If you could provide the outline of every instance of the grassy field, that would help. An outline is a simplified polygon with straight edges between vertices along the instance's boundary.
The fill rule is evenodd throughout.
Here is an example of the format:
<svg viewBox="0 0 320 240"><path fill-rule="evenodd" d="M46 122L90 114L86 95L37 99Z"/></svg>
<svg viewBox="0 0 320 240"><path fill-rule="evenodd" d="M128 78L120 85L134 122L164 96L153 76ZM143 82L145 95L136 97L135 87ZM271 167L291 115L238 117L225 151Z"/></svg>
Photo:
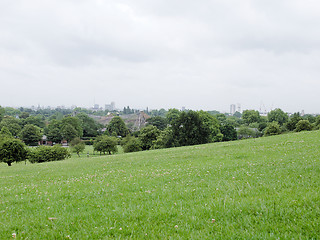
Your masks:
<svg viewBox="0 0 320 240"><path fill-rule="evenodd" d="M81 158L75 156L65 161L37 164L21 163L8 167L4 164L0 164L0 239L11 239L14 232L17 239L200 239L320 239L320 131L314 131L239 141L143 152L105 156L92 155L88 158L85 153Z"/></svg>

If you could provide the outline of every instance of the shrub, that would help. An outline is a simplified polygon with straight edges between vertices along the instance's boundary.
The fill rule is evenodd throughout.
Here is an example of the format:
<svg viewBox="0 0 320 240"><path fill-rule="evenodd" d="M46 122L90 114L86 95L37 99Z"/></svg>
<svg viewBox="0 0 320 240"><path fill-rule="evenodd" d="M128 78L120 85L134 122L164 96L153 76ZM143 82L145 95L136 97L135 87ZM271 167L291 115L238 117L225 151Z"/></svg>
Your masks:
<svg viewBox="0 0 320 240"><path fill-rule="evenodd" d="M298 132L303 131L308 131L312 130L312 126L310 122L307 120L300 120L296 125L296 129L294 129Z"/></svg>
<svg viewBox="0 0 320 240"><path fill-rule="evenodd" d="M30 152L28 158L31 163L37 163L54 161L63 160L67 158L71 157L70 153L67 148L64 148L58 145L56 145L52 147L48 146L40 146L35 148L31 151Z"/></svg>
<svg viewBox="0 0 320 240"><path fill-rule="evenodd" d="M273 123L268 123L268 126L265 128L264 133L265 136L277 135L281 133L281 129L279 123L275 121L271 122Z"/></svg>
<svg viewBox="0 0 320 240"><path fill-rule="evenodd" d="M80 158L80 153L84 151L85 147L85 143L82 142L80 138L77 138L73 139L70 143L70 144L72 152L77 153L77 154Z"/></svg>
<svg viewBox="0 0 320 240"><path fill-rule="evenodd" d="M125 153L132 152L142 151L141 143L140 140L134 137L132 137L123 145L123 149Z"/></svg>

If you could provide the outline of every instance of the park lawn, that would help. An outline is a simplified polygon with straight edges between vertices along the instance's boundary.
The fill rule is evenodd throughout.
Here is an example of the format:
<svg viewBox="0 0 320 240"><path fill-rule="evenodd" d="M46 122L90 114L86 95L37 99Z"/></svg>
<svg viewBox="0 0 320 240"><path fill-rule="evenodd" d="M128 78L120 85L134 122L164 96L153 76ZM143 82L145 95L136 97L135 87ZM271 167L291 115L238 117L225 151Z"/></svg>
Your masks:
<svg viewBox="0 0 320 240"><path fill-rule="evenodd" d="M0 164L0 239L11 239L14 232L17 239L209 239L320 239L320 131L295 133L263 138L142 152L101 156L97 155L88 157L85 152L80 158L74 154L69 160L39 164L19 163L8 167L4 164Z"/></svg>

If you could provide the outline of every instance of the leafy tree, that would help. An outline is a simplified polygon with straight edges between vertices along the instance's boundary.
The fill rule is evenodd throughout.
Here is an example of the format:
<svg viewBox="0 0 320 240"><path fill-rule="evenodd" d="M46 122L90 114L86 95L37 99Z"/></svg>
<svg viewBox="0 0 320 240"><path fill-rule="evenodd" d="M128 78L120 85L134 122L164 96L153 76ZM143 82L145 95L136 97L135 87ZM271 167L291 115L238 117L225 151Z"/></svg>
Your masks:
<svg viewBox="0 0 320 240"><path fill-rule="evenodd" d="M301 120L303 120L302 117L301 117L299 112L295 113L290 117L290 118L286 125L286 126L289 131L292 131L296 129L296 124Z"/></svg>
<svg viewBox="0 0 320 240"><path fill-rule="evenodd" d="M117 148L117 140L115 137L105 136L102 136L98 137L96 141L95 141L93 145L94 151L96 151L100 152L100 156L103 151L104 155L107 151L111 156L112 153L116 153L118 149Z"/></svg>
<svg viewBox="0 0 320 240"><path fill-rule="evenodd" d="M124 137L129 134L129 131L127 127L121 117L117 116L113 118L112 118L108 125L106 126L107 132L111 135L115 136L119 136Z"/></svg>
<svg viewBox="0 0 320 240"><path fill-rule="evenodd" d="M172 127L173 135L178 146L184 146L200 144L208 143L210 142L219 140L219 138L215 138L219 132L220 133L218 120L206 112L200 111L201 112L189 111L187 112L181 112L179 116L176 120L172 121Z"/></svg>
<svg viewBox="0 0 320 240"><path fill-rule="evenodd" d="M226 124L226 125L221 126L220 130L223 135L223 137L222 141L230 141L237 140L237 132L235 128L231 125L230 124Z"/></svg>
<svg viewBox="0 0 320 240"><path fill-rule="evenodd" d="M270 111L267 116L268 117L268 121L270 122L274 122L274 121L279 123L280 127L281 126L288 122L288 115L280 109L278 107L277 109Z"/></svg>
<svg viewBox="0 0 320 240"><path fill-rule="evenodd" d="M173 132L171 127L167 127L165 130L161 131L160 135L159 135L155 141L153 141L153 145L152 148L154 149L158 149L174 147L176 145L174 141L174 139Z"/></svg>
<svg viewBox="0 0 320 240"><path fill-rule="evenodd" d="M257 122L257 123L260 122L261 118L259 112L255 110L247 110L243 111L242 115L242 119L248 124L254 123Z"/></svg>
<svg viewBox="0 0 320 240"><path fill-rule="evenodd" d="M85 143L80 140L82 139L78 138L73 139L70 143L71 148L72 152L78 153L77 154L80 158L80 153L82 153L85 149Z"/></svg>
<svg viewBox="0 0 320 240"><path fill-rule="evenodd" d="M30 113L26 112L22 112L19 114L19 118L21 119L25 119L29 117L30 115Z"/></svg>
<svg viewBox="0 0 320 240"><path fill-rule="evenodd" d="M0 122L1 122L3 118L5 113L5 109L0 106Z"/></svg>
<svg viewBox="0 0 320 240"><path fill-rule="evenodd" d="M307 120L300 120L296 125L296 129L294 130L298 132L303 131L310 131L312 130L312 126L310 122Z"/></svg>
<svg viewBox="0 0 320 240"><path fill-rule="evenodd" d="M73 138L78 137L82 137L83 135L83 130L81 126L81 123L79 119L80 118L68 116L66 117L64 117L61 121L61 126L60 128L62 132L63 130L66 126L71 125L76 132L76 136L72 137L70 140L70 142ZM69 129L71 128L69 127L68 127Z"/></svg>
<svg viewBox="0 0 320 240"><path fill-rule="evenodd" d="M7 116L3 118L0 124L0 129L5 126L6 126L13 136L18 136L21 130L20 122L19 120L15 118L10 116Z"/></svg>
<svg viewBox="0 0 320 240"><path fill-rule="evenodd" d="M123 148L123 149L125 153L141 151L142 149L141 145L142 145L141 141L137 138L133 137L131 137L124 143Z"/></svg>
<svg viewBox="0 0 320 240"><path fill-rule="evenodd" d="M239 128L237 132L238 132L238 137L239 139L246 138L251 138L256 136L256 132L252 129L248 127L244 126L243 126Z"/></svg>
<svg viewBox="0 0 320 240"><path fill-rule="evenodd" d="M47 133L47 135L46 133L47 139L48 141L52 141L54 143L59 143L61 142L63 138L59 129L60 128L50 128ZM64 133L67 134L67 132Z"/></svg>
<svg viewBox="0 0 320 240"><path fill-rule="evenodd" d="M52 147L48 146L41 146L33 148L30 152L28 158L31 163L38 163L56 161L65 159L71 157L70 153L67 148L61 147L60 145L56 145Z"/></svg>
<svg viewBox="0 0 320 240"><path fill-rule="evenodd" d="M219 113L220 114L216 114L214 117L218 120L220 124L226 124L227 118L225 114Z"/></svg>
<svg viewBox="0 0 320 240"><path fill-rule="evenodd" d="M159 135L160 134L160 130L157 127L150 125L148 126L147 126L142 129L141 130L139 135L139 139L141 142L142 151L143 150L148 150L152 147L153 143L153 141L155 141Z"/></svg>
<svg viewBox="0 0 320 240"><path fill-rule="evenodd" d="M166 118L168 123L171 124L176 121L179 117L181 112L177 109L169 109L169 110L166 114Z"/></svg>
<svg viewBox="0 0 320 240"><path fill-rule="evenodd" d="M272 121L274 122L268 123L268 124L264 131L264 135L266 136L277 135L281 133L281 131L280 124L276 121Z"/></svg>
<svg viewBox="0 0 320 240"><path fill-rule="evenodd" d="M311 124L315 123L316 119L316 117L310 114L307 114L302 117L304 120L308 120Z"/></svg>
<svg viewBox="0 0 320 240"><path fill-rule="evenodd" d="M154 116L156 117L152 117L148 119L147 120L148 125L152 125L157 127L160 130L164 130L167 126L168 123L166 118L158 116Z"/></svg>
<svg viewBox="0 0 320 240"><path fill-rule="evenodd" d="M232 115L237 118L241 118L242 116L243 115L239 112L237 111Z"/></svg>
<svg viewBox="0 0 320 240"><path fill-rule="evenodd" d="M7 137L8 138L12 138L13 137L11 133L8 128L4 126L4 127L1 128L0 134L0 138L3 137L1 138Z"/></svg>
<svg viewBox="0 0 320 240"><path fill-rule="evenodd" d="M70 124L67 124L63 125L60 131L62 138L68 141L69 142L73 139L79 137L79 132Z"/></svg>
<svg viewBox="0 0 320 240"><path fill-rule="evenodd" d="M26 160L28 152L27 151L23 142L17 139L9 138L5 138L0 141L0 161L6 163L7 163L9 167L14 162L18 162Z"/></svg>
<svg viewBox="0 0 320 240"><path fill-rule="evenodd" d="M45 127L45 123L43 119L43 117L38 115L39 116L30 116L25 119L22 119L22 124L23 126L29 124L31 124L37 126L41 128L44 128Z"/></svg>
<svg viewBox="0 0 320 240"><path fill-rule="evenodd" d="M83 129L83 136L86 137L95 137L99 135L98 130L102 128L103 126L97 122L92 118L87 115L88 114L82 113L80 113L75 116L80 120L82 129Z"/></svg>
<svg viewBox="0 0 320 240"><path fill-rule="evenodd" d="M40 130L37 126L30 124L26 124L28 125L25 125L20 134L20 137L25 143L26 144L30 146L34 146L38 145L38 143L41 139L41 135L42 137Z"/></svg>
<svg viewBox="0 0 320 240"><path fill-rule="evenodd" d="M314 129L318 130L319 128L320 130L320 115L316 116L314 124Z"/></svg>

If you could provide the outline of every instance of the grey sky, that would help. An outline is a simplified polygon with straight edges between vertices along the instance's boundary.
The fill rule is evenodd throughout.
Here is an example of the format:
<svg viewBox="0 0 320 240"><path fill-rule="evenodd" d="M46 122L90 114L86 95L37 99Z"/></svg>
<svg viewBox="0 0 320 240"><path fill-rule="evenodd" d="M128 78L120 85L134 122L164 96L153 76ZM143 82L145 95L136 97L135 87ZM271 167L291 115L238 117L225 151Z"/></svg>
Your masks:
<svg viewBox="0 0 320 240"><path fill-rule="evenodd" d="M28 0L0 0L0 106L25 106L38 105L53 106L64 105L91 106L95 102L101 105L115 101L117 107L129 106L136 108L182 108L228 111L231 103L241 103L243 109L258 109L263 102L267 109L278 107L290 112L305 110L310 113L319 112L320 66L320 2L315 0L280 0L276 1L264 0L205 0L199 1L179 0Z"/></svg>

